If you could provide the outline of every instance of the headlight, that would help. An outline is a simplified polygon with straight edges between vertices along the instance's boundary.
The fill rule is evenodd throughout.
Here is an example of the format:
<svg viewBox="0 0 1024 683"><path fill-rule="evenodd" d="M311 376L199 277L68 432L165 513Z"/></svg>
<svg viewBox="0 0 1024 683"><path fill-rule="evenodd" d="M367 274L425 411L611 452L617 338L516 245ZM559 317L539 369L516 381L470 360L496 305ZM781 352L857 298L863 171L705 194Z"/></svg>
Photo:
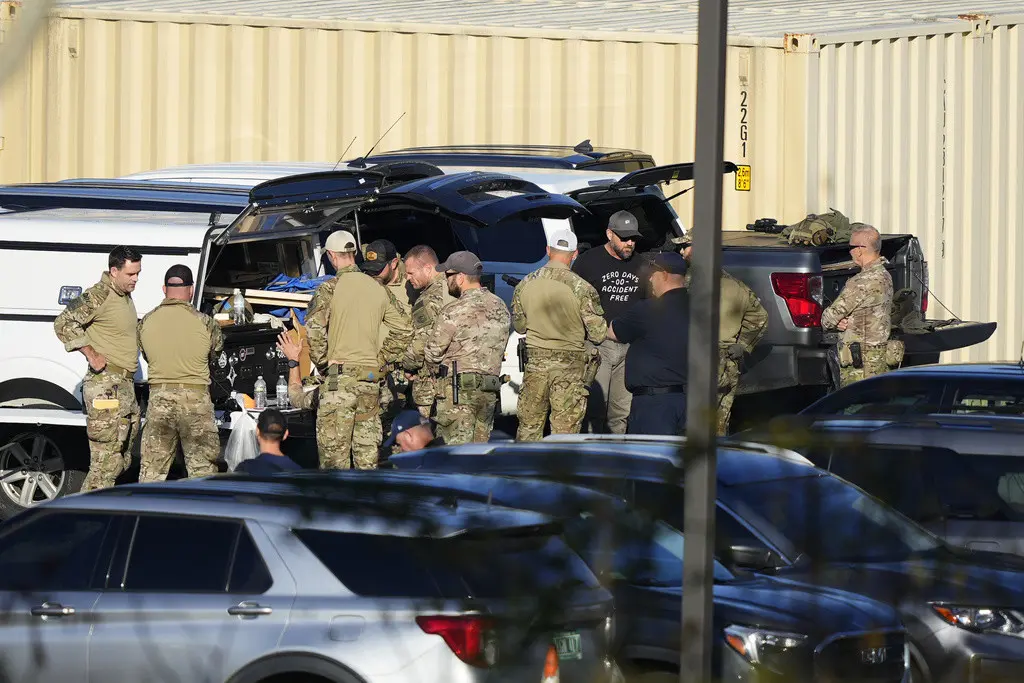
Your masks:
<svg viewBox="0 0 1024 683"><path fill-rule="evenodd" d="M933 604L932 608L943 620L952 625L976 632L997 633L1024 638L1024 613L1014 610L992 608L968 607L938 604Z"/></svg>
<svg viewBox="0 0 1024 683"><path fill-rule="evenodd" d="M808 636L801 634L771 631L735 625L724 628L725 638L728 645L749 662L755 664L762 665L779 672L780 659L805 645Z"/></svg>

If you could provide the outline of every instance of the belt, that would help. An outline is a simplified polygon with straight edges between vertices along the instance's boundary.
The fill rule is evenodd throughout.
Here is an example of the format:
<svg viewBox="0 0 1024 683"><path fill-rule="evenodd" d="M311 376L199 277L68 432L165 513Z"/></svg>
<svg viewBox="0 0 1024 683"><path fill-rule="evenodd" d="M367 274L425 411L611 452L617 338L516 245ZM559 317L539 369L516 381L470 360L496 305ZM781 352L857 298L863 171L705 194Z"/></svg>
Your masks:
<svg viewBox="0 0 1024 683"><path fill-rule="evenodd" d="M97 373L92 373L97 376L103 374L119 375L125 378L129 378L134 377L135 371L130 371L112 364L108 362L104 368L104 369Z"/></svg>
<svg viewBox="0 0 1024 683"><path fill-rule="evenodd" d="M189 389L206 390L208 385L204 384L190 383L181 383L159 382L150 382L150 388L185 389Z"/></svg>
<svg viewBox="0 0 1024 683"><path fill-rule="evenodd" d="M673 386L661 387L642 387L630 389L630 393L633 395L655 395L678 394L686 394L686 385L671 385Z"/></svg>

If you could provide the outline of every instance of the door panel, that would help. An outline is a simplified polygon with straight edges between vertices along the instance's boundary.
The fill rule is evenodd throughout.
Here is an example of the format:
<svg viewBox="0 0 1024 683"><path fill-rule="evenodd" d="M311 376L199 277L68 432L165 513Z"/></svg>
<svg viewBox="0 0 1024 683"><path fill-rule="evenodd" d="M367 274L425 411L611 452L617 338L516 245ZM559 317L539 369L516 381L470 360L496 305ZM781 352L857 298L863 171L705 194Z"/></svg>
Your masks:
<svg viewBox="0 0 1024 683"><path fill-rule="evenodd" d="M115 681L223 681L247 663L275 649L284 631L295 595L294 581L262 530L255 524L239 525L235 520L208 520L200 518L166 518L142 516L124 574L124 590L104 592L96 607L97 622L89 648L89 682L104 683Z"/></svg>
<svg viewBox="0 0 1024 683"><path fill-rule="evenodd" d="M109 556L112 515L100 513L65 511L34 511L12 520L0 537L0 607L5 613L0 622L0 671L5 680L32 682L85 682L90 629L94 621L93 607L99 595L98 584L105 572L105 561Z"/></svg>

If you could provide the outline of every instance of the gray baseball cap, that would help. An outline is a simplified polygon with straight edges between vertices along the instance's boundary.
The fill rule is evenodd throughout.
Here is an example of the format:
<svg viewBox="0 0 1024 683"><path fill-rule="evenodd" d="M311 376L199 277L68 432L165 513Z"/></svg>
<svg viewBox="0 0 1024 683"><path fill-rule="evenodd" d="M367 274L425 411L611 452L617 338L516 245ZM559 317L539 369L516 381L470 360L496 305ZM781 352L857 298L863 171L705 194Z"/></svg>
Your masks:
<svg viewBox="0 0 1024 683"><path fill-rule="evenodd" d="M633 237L638 238L642 236L638 229L638 225L636 217L628 211L621 210L611 215L609 219L608 228L616 235L621 238Z"/></svg>
<svg viewBox="0 0 1024 683"><path fill-rule="evenodd" d="M443 263L441 263L434 267L437 272L452 272L470 275L481 275L483 269L482 264L477 256L471 252L467 251L460 251L452 253Z"/></svg>

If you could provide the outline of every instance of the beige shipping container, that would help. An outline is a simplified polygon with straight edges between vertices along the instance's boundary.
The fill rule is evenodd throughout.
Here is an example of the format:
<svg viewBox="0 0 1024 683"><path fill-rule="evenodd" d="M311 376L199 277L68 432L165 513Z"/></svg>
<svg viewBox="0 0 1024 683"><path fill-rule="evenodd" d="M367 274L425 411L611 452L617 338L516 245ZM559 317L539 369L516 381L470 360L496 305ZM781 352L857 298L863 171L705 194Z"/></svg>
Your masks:
<svg viewBox="0 0 1024 683"><path fill-rule="evenodd" d="M694 159L697 0L570 1L566 0L338 0L330 4L287 0L66 0L60 4L13 76L0 85L0 183L111 176L179 164L263 160L333 161L362 154L404 113L377 150L417 145L504 143L573 145L589 137L594 145L643 149L662 164ZM975 1L970 8L992 16L959 19L960 2L908 0L896 5L880 0L732 0L727 68L725 158L751 167L751 190L738 191L729 176L724 191L724 226L738 229L764 215L788 223L831 206L885 231L918 234L931 266L931 317L951 317L939 300L964 319L999 321L993 340L945 359L1017 359L1024 327L1014 296L1021 288L1016 266L1024 254L1024 147L1020 84L1024 54L1014 0ZM688 226L693 207L691 192L673 202Z"/></svg>

